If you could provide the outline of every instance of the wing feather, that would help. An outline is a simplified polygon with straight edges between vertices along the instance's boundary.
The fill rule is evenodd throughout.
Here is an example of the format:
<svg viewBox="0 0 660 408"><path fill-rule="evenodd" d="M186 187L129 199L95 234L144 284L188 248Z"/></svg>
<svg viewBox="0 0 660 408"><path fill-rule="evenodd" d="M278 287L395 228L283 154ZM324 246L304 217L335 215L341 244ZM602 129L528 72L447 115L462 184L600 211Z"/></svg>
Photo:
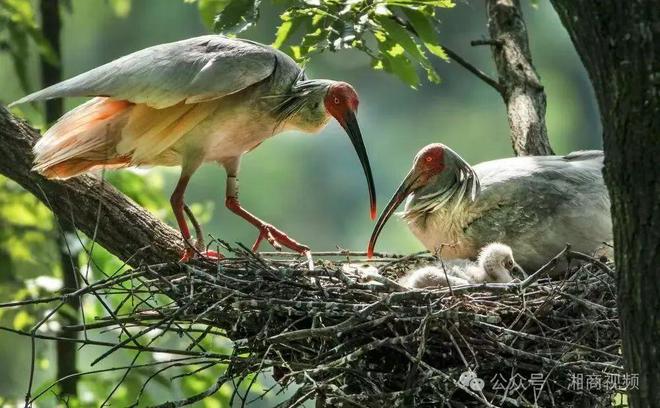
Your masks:
<svg viewBox="0 0 660 408"><path fill-rule="evenodd" d="M117 154L121 156L129 156L133 165L149 164L152 159L171 147L182 137L210 115L215 110L215 105L207 102L192 105L181 103L177 105L161 109L157 109L144 105L136 105L131 112L126 125L122 130L120 141L116 147Z"/></svg>
<svg viewBox="0 0 660 408"><path fill-rule="evenodd" d="M523 265L537 267L562 249L566 242L570 242L577 251L590 252L603 242L612 240L610 210L610 203L601 172L603 161L601 152L592 151L588 152L575 152L565 156L522 157L492 161L479 164L474 167L482 182L482 192L474 207L477 218L471 221L465 229L465 234L483 239L479 246L495 241L502 241L514 248L517 261Z"/></svg>
<svg viewBox="0 0 660 408"><path fill-rule="evenodd" d="M218 35L208 35L170 43L153 46L128 55L27 96L11 105L68 96L106 96L139 104L145 104L154 108L165 108L181 103L196 103L215 99L238 92L269 77L275 68L278 51L260 44L238 39L231 39Z"/></svg>

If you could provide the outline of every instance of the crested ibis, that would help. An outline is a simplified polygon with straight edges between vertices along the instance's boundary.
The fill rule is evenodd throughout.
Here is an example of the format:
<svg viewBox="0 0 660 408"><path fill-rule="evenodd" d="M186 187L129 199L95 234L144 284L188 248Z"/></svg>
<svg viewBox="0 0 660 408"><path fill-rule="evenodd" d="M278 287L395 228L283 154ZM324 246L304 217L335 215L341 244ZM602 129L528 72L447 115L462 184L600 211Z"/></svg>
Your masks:
<svg viewBox="0 0 660 408"><path fill-rule="evenodd" d="M564 156L539 156L517 157L484 162L472 167L454 151L443 144L435 143L425 147L416 155L412 168L381 214L369 242L368 253L372 255L377 238L386 222L400 203L407 199L402 216L413 233L428 250L447 259L462 258L475 259L480 248L491 242L501 242L511 247L519 264L526 270L536 270L569 243L578 251L590 253L613 239L609 197L602 176L603 155L601 151L577 151Z"/></svg>
<svg viewBox="0 0 660 408"><path fill-rule="evenodd" d="M333 116L345 130L357 153L367 179L372 219L376 216L375 192L368 158L356 117L359 97L352 86L344 82L308 79L302 69L287 55L268 46L248 40L227 38L219 35L207 35L143 49L22 98L13 104L71 96L90 96L95 97L64 115L35 145L34 169L49 178L66 179L94 169L160 165L181 165L182 171L170 202L186 246L184 260L193 255L190 232L185 217L184 193L192 175L203 162L215 161L226 169L226 207L260 230L253 250L265 239L278 249L281 245L303 254L309 248L297 242L278 229L253 215L242 207L238 199L238 175L241 156L256 147L268 138L286 130L319 132ZM197 247L203 246L202 237L198 236Z"/></svg>
<svg viewBox="0 0 660 408"><path fill-rule="evenodd" d="M437 287L446 287L449 283L453 286L462 284L495 283L507 283L513 280L511 273L516 272L524 277L524 272L515 261L510 247L500 243L491 243L481 249L476 263L469 260L450 260L438 265L427 266L416 270L411 271L399 279L399 283L403 286L414 288Z"/></svg>

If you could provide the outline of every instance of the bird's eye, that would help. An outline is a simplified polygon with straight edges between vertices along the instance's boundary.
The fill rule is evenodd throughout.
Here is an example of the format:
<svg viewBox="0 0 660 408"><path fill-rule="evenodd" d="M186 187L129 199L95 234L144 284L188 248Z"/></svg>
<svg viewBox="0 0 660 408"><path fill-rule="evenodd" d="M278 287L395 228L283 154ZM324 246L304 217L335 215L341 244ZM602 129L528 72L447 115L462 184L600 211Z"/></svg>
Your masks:
<svg viewBox="0 0 660 408"><path fill-rule="evenodd" d="M505 263L505 267L508 269L511 269L513 266L513 261L509 260L508 259Z"/></svg>
<svg viewBox="0 0 660 408"><path fill-rule="evenodd" d="M433 157L431 156L427 156L425 159L426 162L430 162L433 161Z"/></svg>
<svg viewBox="0 0 660 408"><path fill-rule="evenodd" d="M334 102L337 106L340 102L340 99L338 97L334 97Z"/></svg>

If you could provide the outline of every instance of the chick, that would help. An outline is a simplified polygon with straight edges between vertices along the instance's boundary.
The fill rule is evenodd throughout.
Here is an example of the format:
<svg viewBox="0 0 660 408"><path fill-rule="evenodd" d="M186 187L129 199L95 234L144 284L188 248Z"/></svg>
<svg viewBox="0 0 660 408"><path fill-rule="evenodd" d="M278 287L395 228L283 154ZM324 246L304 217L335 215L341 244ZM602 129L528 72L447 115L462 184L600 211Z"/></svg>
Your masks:
<svg viewBox="0 0 660 408"><path fill-rule="evenodd" d="M513 280L511 272L515 271L524 277L524 272L515 261L510 247L500 243L491 243L482 248L476 262L465 260L453 260L444 262L444 269L442 264L424 267L410 272L399 279L399 284L406 287L415 288L455 286L465 284L474 284L490 282L507 283Z"/></svg>

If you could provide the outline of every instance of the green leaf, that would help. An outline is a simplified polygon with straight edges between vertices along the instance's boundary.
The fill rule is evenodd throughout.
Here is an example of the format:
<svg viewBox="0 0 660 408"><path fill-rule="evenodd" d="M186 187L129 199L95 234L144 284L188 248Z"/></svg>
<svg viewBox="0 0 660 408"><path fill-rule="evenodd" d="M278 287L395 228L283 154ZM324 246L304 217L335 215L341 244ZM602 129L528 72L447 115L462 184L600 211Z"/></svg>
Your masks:
<svg viewBox="0 0 660 408"><path fill-rule="evenodd" d="M313 48L326 39L328 35L328 30L322 30L321 28L317 28L316 30L305 35L300 45L304 48Z"/></svg>
<svg viewBox="0 0 660 408"><path fill-rule="evenodd" d="M26 310L20 310L15 316L13 320L13 328L16 330L24 330L30 327L35 321L34 317L30 315Z"/></svg>
<svg viewBox="0 0 660 408"><path fill-rule="evenodd" d="M400 24L389 17L383 16L378 16L377 20L381 25L389 37L403 47L407 53L408 53L416 60L420 62L424 62L428 61L425 55L420 50L418 46L411 37L409 32L403 28Z"/></svg>
<svg viewBox="0 0 660 408"><path fill-rule="evenodd" d="M386 3L390 5L397 5L410 7L411 6L416 7L423 6L427 6L443 8L453 8L456 4L451 0L386 0Z"/></svg>
<svg viewBox="0 0 660 408"><path fill-rule="evenodd" d="M393 73L403 81L412 87L416 89L420 82L420 80L414 65L405 55L392 56L386 55L383 61L385 70Z"/></svg>
<svg viewBox="0 0 660 408"><path fill-rule="evenodd" d="M394 74L407 84L414 88L418 87L420 80L416 71L415 66L405 54L403 47L389 38L377 36L379 42L380 58L381 56L380 62L384 70Z"/></svg>
<svg viewBox="0 0 660 408"><path fill-rule="evenodd" d="M272 45L276 48L281 48L300 26L303 19L308 17L299 15L293 16L289 12L285 12L280 16L282 23L277 29L275 41Z"/></svg>
<svg viewBox="0 0 660 408"><path fill-rule="evenodd" d="M402 10L408 19L409 22L427 49L433 54L446 61L450 60L439 42L438 43L437 33L433 25L432 17L425 14L417 10L406 8L402 8Z"/></svg>
<svg viewBox="0 0 660 408"><path fill-rule="evenodd" d="M256 23L259 17L259 8L261 0L231 0L231 2L223 9L221 13L216 16L214 23L214 31L229 34L237 34L246 30Z"/></svg>
<svg viewBox="0 0 660 408"><path fill-rule="evenodd" d="M275 48L281 48L286 41L292 33L293 25L293 21L284 21L278 28L276 33L276 37L272 45Z"/></svg>
<svg viewBox="0 0 660 408"><path fill-rule="evenodd" d="M17 58L22 58L26 61L28 52L26 36L29 36L36 44L39 52L44 58L47 61L53 65L58 65L59 63L57 55L49 42L46 40L37 24L34 10L32 6L31 2L22 0L4 0L0 5L0 23L4 23L9 33L10 40L9 43L13 46L11 52L19 77L25 73L18 67L24 67L24 61L18 61ZM27 82L24 78L19 78L24 88Z"/></svg>
<svg viewBox="0 0 660 408"><path fill-rule="evenodd" d="M214 26L214 22L217 15L220 14L231 1L232 0L198 0L198 8L202 22L209 30L213 30Z"/></svg>
<svg viewBox="0 0 660 408"><path fill-rule="evenodd" d="M110 5L115 15L116 16L122 18L127 17L131 10L131 0L110 0Z"/></svg>
<svg viewBox="0 0 660 408"><path fill-rule="evenodd" d="M31 2L23 0L5 0L0 2L0 6L7 11L2 14L6 14L12 22L24 25L36 25L34 9Z"/></svg>
<svg viewBox="0 0 660 408"><path fill-rule="evenodd" d="M381 17L378 20L388 36L420 65L425 70L428 80L434 83L438 83L440 79L434 68L426 56L421 50L419 45L411 38L411 34L400 24L391 18ZM398 58L390 62L393 72L413 87L418 85L419 78L411 76L409 64L414 71L414 66L410 60ZM397 48L391 48L388 52L390 56L395 57L392 53Z"/></svg>

